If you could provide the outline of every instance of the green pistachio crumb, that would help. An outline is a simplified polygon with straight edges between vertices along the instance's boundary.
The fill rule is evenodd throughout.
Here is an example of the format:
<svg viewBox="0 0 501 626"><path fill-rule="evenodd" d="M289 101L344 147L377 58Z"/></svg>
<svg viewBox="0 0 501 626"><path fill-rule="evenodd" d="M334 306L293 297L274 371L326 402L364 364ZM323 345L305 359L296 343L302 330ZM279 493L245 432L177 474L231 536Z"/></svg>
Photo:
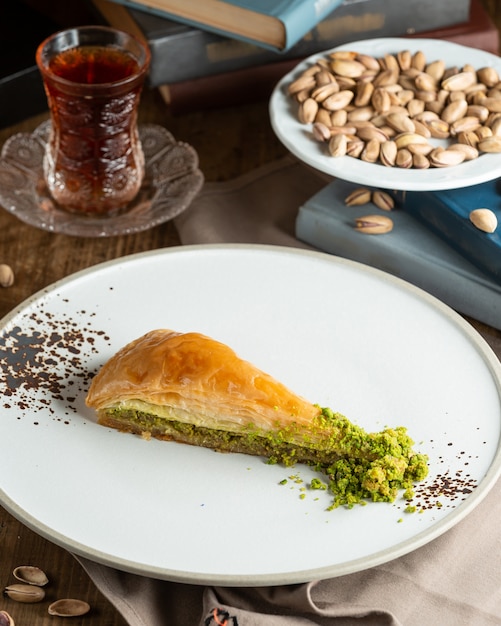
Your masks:
<svg viewBox="0 0 501 626"><path fill-rule="evenodd" d="M328 485L324 483L324 482L317 478L313 478L311 481L310 486L311 489L320 490L326 490Z"/></svg>

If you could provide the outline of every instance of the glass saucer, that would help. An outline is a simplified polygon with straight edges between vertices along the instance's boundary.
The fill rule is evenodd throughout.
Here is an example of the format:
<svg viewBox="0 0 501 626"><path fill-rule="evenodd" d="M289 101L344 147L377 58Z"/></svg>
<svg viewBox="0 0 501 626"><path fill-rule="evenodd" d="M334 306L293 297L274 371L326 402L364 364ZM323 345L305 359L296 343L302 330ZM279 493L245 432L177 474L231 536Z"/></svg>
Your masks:
<svg viewBox="0 0 501 626"><path fill-rule="evenodd" d="M111 217L96 217L73 214L62 210L52 199L44 181L42 161L50 127L50 121L45 121L32 133L19 133L11 137L5 142L0 157L0 205L22 221L43 230L83 237L104 237L115 236L143 231L175 218L188 207L203 185L204 179L202 172L198 168L198 154L189 144L176 141L171 133L161 126L151 124L139 125L139 132L145 156L146 170L144 181L139 193L124 213Z"/></svg>

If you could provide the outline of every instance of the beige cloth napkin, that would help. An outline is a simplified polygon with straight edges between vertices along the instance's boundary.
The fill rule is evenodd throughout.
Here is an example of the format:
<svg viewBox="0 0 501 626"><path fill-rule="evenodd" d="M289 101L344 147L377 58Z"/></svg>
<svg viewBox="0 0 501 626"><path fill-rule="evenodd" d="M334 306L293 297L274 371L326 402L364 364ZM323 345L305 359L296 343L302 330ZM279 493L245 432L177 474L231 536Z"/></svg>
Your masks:
<svg viewBox="0 0 501 626"><path fill-rule="evenodd" d="M112 602L131 626L418 626L429 625L452 626L476 626L501 625L501 482L496 486L470 514L446 533L418 550L386 564L346 576L297 585L257 588L207 587L166 582L126 573L79 558L97 586ZM176 220L183 244L208 243L261 243L308 247L294 239L294 222L299 205L326 184L328 179L289 157L229 182L208 183L189 209Z"/></svg>

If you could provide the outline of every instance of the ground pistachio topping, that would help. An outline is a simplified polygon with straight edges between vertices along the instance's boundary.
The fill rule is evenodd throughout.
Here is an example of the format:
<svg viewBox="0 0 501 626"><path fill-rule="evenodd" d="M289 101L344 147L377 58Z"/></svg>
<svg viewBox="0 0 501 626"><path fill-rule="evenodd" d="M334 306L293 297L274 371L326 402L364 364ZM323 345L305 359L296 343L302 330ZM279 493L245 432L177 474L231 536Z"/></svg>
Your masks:
<svg viewBox="0 0 501 626"><path fill-rule="evenodd" d="M287 467L302 463L313 466L323 477L311 480L309 488L313 490L325 490L334 497L329 510L342 506L350 508L357 504L364 504L368 502L393 502L402 490L406 500L412 497L414 484L424 479L428 472L428 456L414 451L414 442L409 436L405 427L386 428L378 432L370 433L353 423L344 416L329 409L319 407L319 413L307 428L294 422L286 425L277 424L273 430L266 430L253 426L233 431L212 429L172 419L167 419L136 409L114 407L105 411L108 417L119 419L121 428L140 433L150 432L152 436L179 441L230 452L241 452L265 457L270 464L279 463Z"/></svg>

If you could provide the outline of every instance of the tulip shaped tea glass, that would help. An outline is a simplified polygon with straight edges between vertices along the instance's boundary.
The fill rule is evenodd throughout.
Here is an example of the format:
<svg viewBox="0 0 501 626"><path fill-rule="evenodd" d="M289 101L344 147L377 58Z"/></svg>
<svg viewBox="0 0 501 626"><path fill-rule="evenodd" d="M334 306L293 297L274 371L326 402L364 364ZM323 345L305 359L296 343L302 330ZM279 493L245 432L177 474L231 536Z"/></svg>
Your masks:
<svg viewBox="0 0 501 626"><path fill-rule="evenodd" d="M146 45L131 35L108 27L84 26L55 33L40 44L36 53L36 61L42 76L50 110L51 129L43 164L45 182L55 202L66 211L94 216L112 216L124 211L139 191L144 175L144 157L137 129L137 113L141 91L149 67L150 53Z"/></svg>

